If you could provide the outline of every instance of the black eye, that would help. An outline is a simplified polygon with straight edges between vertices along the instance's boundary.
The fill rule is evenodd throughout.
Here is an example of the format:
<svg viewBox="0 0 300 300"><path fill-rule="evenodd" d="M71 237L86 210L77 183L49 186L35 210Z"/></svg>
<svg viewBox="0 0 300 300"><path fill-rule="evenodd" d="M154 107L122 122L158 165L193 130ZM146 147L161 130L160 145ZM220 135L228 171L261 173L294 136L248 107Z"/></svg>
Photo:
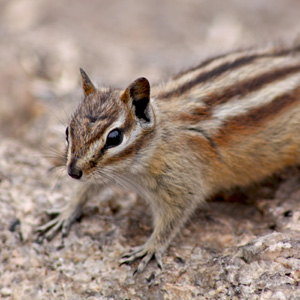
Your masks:
<svg viewBox="0 0 300 300"><path fill-rule="evenodd" d="M69 139L69 127L67 127L65 132L66 138L67 143Z"/></svg>
<svg viewBox="0 0 300 300"><path fill-rule="evenodd" d="M123 134L120 129L114 129L109 133L107 137L106 142L105 148L110 148L115 147L121 144L123 139Z"/></svg>

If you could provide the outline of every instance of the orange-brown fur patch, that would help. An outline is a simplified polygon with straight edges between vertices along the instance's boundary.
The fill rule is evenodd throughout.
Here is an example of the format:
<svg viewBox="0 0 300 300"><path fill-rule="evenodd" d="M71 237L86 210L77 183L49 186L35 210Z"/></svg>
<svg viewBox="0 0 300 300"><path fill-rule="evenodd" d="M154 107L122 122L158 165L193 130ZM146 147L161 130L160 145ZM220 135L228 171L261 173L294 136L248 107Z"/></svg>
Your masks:
<svg viewBox="0 0 300 300"><path fill-rule="evenodd" d="M216 134L213 138L219 145L226 143L231 139L237 136L242 135L244 136L258 130L262 126L269 120L276 117L278 114L282 113L291 106L297 104L300 100L300 88L295 90L277 97L270 103L252 110L245 114L234 117L229 120L223 125L218 134Z"/></svg>
<svg viewBox="0 0 300 300"><path fill-rule="evenodd" d="M205 108L196 108L189 112L181 112L170 117L176 121L184 124L184 125L188 124L193 125L193 124L197 124L202 121L209 119L212 116L210 112Z"/></svg>

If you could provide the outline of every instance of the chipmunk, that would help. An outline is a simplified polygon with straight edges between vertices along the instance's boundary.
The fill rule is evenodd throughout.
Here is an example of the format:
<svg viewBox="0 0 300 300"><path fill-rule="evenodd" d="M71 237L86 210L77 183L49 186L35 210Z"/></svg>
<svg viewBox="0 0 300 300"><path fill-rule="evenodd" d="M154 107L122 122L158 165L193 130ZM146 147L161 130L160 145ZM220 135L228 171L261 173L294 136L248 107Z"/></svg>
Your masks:
<svg viewBox="0 0 300 300"><path fill-rule="evenodd" d="M242 187L258 181L287 166L299 163L300 157L300 45L287 48L279 48L236 51L206 60L196 67L180 74L166 82L151 88L147 79L142 77L135 80L125 90L105 88L97 89L84 71L81 69L84 98L73 115L66 132L67 146L65 156L65 164L69 175L75 179L81 181L82 185L74 198L60 211L58 216L38 229L44 237L51 239L61 227L64 237L69 232L70 227L93 192L93 185L104 186L108 184L115 184L139 193L151 207L154 224L153 233L146 243L123 256L120 263L128 263L141 259L135 272L142 272L153 257L162 268L162 255L174 237L199 204L218 192L238 186Z"/></svg>

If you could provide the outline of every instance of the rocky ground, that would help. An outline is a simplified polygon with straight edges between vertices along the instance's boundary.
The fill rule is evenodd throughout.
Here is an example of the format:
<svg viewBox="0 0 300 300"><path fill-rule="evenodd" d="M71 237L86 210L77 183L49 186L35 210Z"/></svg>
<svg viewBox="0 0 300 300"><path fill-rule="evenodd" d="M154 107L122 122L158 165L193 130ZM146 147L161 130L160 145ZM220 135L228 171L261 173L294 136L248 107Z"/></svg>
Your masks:
<svg viewBox="0 0 300 300"><path fill-rule="evenodd" d="M145 1L97 0L86 1L74 0L51 1L47 0L0 0L0 219L0 298L7 299L281 299L300 299L300 173L298 167L292 167L245 191L234 191L229 194L220 195L198 210L169 248L163 258L164 269L160 271L153 261L144 273L133 277L134 266L118 265L119 257L130 248L145 241L151 232L151 217L144 202L133 194L128 195L108 190L88 203L80 221L73 226L69 236L63 240L58 235L53 241L40 244L35 243L35 228L48 220L44 209L62 205L70 200L75 183L65 175L64 170L51 171L53 155L64 146L64 131L70 115L81 97L78 68L82 66L99 85L115 85L124 87L137 77L144 76L152 82L156 82L209 56L237 48L295 39L300 33L299 20L300 2L296 0L244 1L149 0Z"/></svg>

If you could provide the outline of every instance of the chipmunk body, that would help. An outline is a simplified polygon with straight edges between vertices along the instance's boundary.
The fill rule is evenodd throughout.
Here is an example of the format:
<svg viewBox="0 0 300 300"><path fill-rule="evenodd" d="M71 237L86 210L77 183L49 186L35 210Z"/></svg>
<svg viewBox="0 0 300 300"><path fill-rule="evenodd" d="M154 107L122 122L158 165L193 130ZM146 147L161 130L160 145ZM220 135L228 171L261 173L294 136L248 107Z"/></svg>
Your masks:
<svg viewBox="0 0 300 300"><path fill-rule="evenodd" d="M154 224L154 231L146 244L125 255L121 262L126 263L142 258L136 271L142 272L153 256L161 267L161 256L171 240L198 205L214 193L237 186L244 186L256 182L289 165L298 163L300 158L300 46L289 49L270 49L239 51L213 58L205 61L197 67L182 73L163 84L151 88L146 78L139 78L127 87L126 91L115 89L96 89L86 74L81 70L85 98L74 114L66 131L68 145L66 153L66 166L70 176L83 182L83 185L69 204L62 210L57 218L38 228L46 237L51 238L61 226L65 235L92 191L92 185L104 186L109 183L118 185L137 192L147 201L152 209Z"/></svg>

